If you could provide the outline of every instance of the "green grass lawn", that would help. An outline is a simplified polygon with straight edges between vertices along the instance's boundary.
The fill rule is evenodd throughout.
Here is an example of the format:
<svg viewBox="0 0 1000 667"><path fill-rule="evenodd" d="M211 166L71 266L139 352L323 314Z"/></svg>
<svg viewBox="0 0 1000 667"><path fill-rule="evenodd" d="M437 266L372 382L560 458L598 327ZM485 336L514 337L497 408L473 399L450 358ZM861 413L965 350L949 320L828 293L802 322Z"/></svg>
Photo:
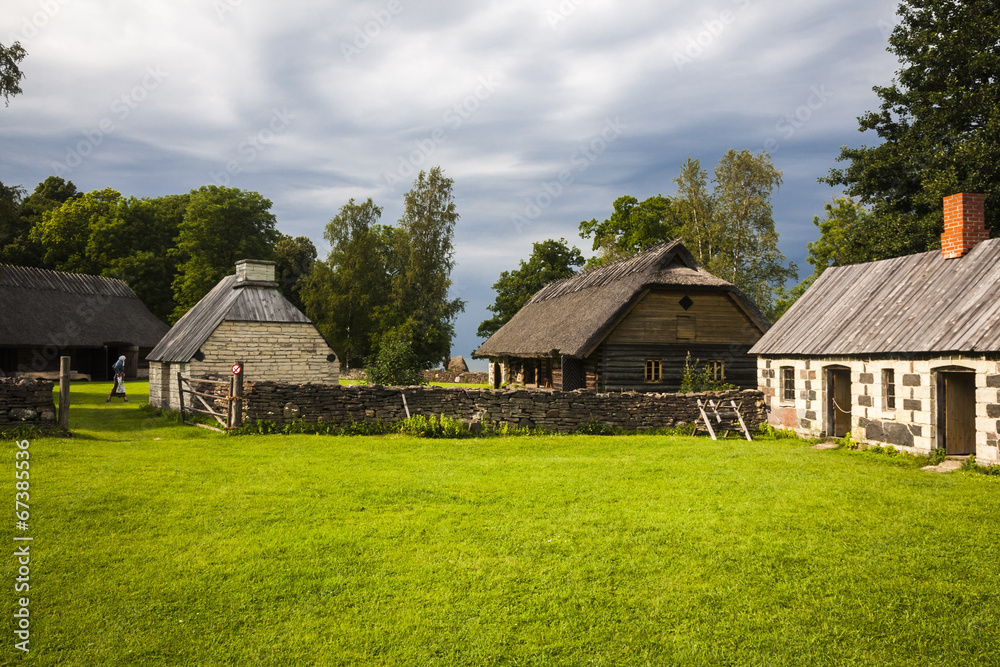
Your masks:
<svg viewBox="0 0 1000 667"><path fill-rule="evenodd" d="M5 631L0 664L69 665L997 665L1000 657L1000 478L969 474L922 473L905 460L856 452L812 450L802 441L713 442L705 438L552 436L458 440L424 440L404 437L224 436L143 413L133 392L129 404L103 402L109 384L76 384L70 420L77 437L31 442L31 653L21 656ZM12 627L14 558L0 559L7 627ZM4 441L5 460L12 481L14 444ZM13 505L13 484L7 481L7 503ZM4 525L10 546L13 516Z"/></svg>

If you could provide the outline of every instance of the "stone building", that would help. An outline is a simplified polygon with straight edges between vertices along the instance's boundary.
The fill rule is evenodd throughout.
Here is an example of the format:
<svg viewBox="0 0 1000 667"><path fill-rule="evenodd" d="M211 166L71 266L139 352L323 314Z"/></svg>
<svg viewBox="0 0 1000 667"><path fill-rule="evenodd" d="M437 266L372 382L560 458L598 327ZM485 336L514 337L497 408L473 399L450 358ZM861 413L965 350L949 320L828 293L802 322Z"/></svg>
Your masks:
<svg viewBox="0 0 1000 667"><path fill-rule="evenodd" d="M998 440L1000 421L1000 240L989 240L984 224L984 197L976 194L958 194L944 199L945 219L942 250L857 265L829 268L750 351L758 356L759 385L768 405L770 422L805 435L842 437L849 432L855 440L892 445L905 451L926 453L942 447L948 455L974 454L978 462L999 463Z"/></svg>
<svg viewBox="0 0 1000 667"><path fill-rule="evenodd" d="M152 405L177 410L180 406L177 376L229 378L233 363L242 362L246 365L245 377L251 381L266 380L299 383L308 382L339 383L339 361L314 324L280 293L274 274L275 262L259 260L242 260L236 264L236 274L227 276L174 325L148 357L150 364L150 389L149 400Z"/></svg>
<svg viewBox="0 0 1000 667"><path fill-rule="evenodd" d="M476 356L490 358L491 379L495 387L504 382L532 387L569 391L582 388L610 391L669 392L680 389L687 354L709 370L715 380L744 388L756 388L756 359L747 353L769 327L769 321L746 295L729 283L707 272L678 240L541 288L523 308L476 351Z"/></svg>
<svg viewBox="0 0 1000 667"><path fill-rule="evenodd" d="M106 380L112 377L111 365L122 355L126 356L126 378L132 379L145 372L145 357L170 328L153 315L125 282L117 279L9 265L0 265L0 376L24 375L53 378L58 377L60 356L70 356L73 376L96 380Z"/></svg>

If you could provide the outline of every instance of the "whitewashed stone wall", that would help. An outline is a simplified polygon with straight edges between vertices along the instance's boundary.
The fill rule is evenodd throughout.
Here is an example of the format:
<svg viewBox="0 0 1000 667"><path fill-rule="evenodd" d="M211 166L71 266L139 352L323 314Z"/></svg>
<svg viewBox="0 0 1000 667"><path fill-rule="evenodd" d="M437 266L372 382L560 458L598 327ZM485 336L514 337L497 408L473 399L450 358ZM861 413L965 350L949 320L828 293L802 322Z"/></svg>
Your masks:
<svg viewBox="0 0 1000 667"><path fill-rule="evenodd" d="M1000 464L1000 363L996 359L958 355L919 360L879 359L860 360L851 358L828 357L808 359L758 358L758 384L765 397L769 423L777 427L789 428L806 437L825 436L828 422L827 368L832 366L847 367L851 372L851 434L854 439L872 444L891 445L905 451L928 453L937 446L936 371L959 367L974 371L976 391L976 460L982 464ZM782 396L781 371L783 367L793 367L795 375L795 399L785 401ZM882 373L886 368L894 371L896 409L887 409Z"/></svg>
<svg viewBox="0 0 1000 667"><path fill-rule="evenodd" d="M178 372L194 377L232 377L231 368L234 362L241 361L247 365L246 378L255 381L267 381L299 383L314 382L335 384L339 382L339 361L329 359L334 354L312 323L223 322L200 348L205 359L167 365L156 362L150 362L150 404L175 410L180 408L179 392L176 376Z"/></svg>

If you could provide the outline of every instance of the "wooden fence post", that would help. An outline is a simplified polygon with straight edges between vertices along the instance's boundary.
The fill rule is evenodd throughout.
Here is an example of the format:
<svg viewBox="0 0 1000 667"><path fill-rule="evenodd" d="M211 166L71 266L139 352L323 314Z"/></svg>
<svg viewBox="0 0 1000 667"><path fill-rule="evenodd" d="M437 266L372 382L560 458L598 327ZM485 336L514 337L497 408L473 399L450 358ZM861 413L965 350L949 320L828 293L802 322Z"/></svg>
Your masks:
<svg viewBox="0 0 1000 667"><path fill-rule="evenodd" d="M179 410L182 423L185 419L184 412L184 400L183 395L184 393L182 376L179 371L177 374L178 397L179 399Z"/></svg>
<svg viewBox="0 0 1000 667"><path fill-rule="evenodd" d="M59 423L62 429L69 430L70 381L70 372L71 358L68 356L61 356L60 361L59 392Z"/></svg>
<svg viewBox="0 0 1000 667"><path fill-rule="evenodd" d="M240 372L234 375L233 386L233 400L236 403L232 411L232 427L237 428L242 425L243 415L243 403L244 399L243 384L243 378L246 371L246 367L244 362L241 361L236 363L240 368Z"/></svg>

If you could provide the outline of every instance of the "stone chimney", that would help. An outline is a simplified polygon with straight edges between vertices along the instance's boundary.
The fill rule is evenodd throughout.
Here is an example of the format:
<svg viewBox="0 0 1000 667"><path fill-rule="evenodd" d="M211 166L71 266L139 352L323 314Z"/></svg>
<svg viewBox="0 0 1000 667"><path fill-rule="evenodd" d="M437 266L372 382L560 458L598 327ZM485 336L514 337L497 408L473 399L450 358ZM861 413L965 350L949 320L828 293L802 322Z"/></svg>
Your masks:
<svg viewBox="0 0 1000 667"><path fill-rule="evenodd" d="M961 258L979 243L989 238L984 219L984 194L960 193L944 198L944 233L941 238L943 258L948 259Z"/></svg>
<svg viewBox="0 0 1000 667"><path fill-rule="evenodd" d="M236 282L235 287L249 286L270 287L277 287L277 283L275 280L275 271L276 261L243 259L236 263Z"/></svg>

